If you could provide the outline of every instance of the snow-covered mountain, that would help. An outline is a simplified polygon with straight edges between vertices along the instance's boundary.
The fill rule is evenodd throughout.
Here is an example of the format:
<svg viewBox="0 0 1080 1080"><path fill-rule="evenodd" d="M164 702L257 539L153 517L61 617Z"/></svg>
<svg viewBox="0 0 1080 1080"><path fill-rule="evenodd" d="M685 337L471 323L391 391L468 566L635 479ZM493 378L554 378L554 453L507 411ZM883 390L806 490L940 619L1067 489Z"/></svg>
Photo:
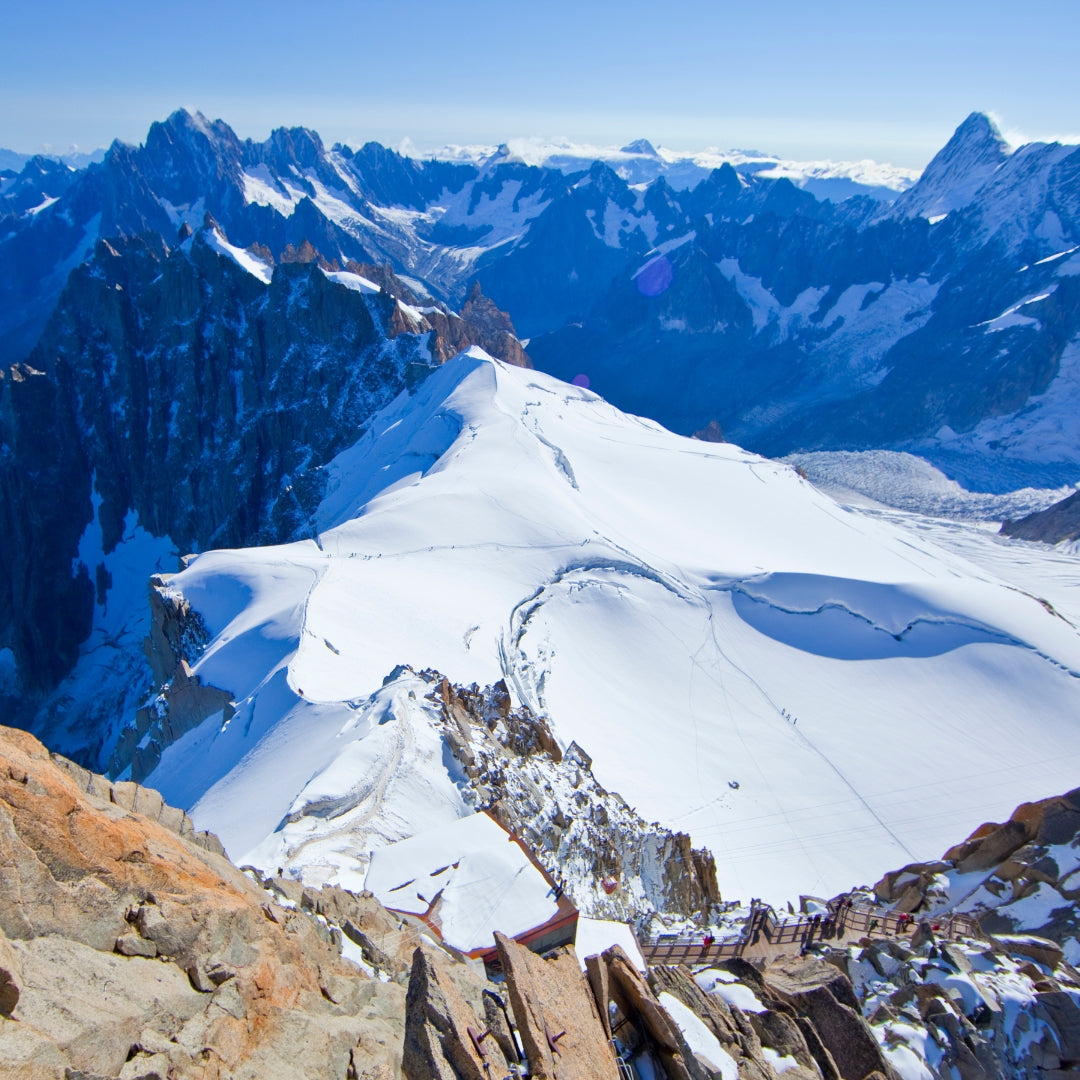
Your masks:
<svg viewBox="0 0 1080 1080"><path fill-rule="evenodd" d="M918 179L917 190L897 200L895 207L884 212L889 215L918 216L940 220L953 211L962 209L973 201L978 191L1008 159L1011 148L992 121L985 114L973 113L960 126L946 145L932 160Z"/></svg>
<svg viewBox="0 0 1080 1080"><path fill-rule="evenodd" d="M19 173L34 157L42 157L48 160L61 163L73 169L84 169L90 164L100 162L104 157L106 149L100 148L86 153L75 149L59 154L48 152L37 154L20 152L5 148L0 148L0 172Z"/></svg>
<svg viewBox="0 0 1080 1080"><path fill-rule="evenodd" d="M864 167L784 163L753 153L688 158L639 142L614 152L520 145L421 161L376 146L328 148L303 128L242 141L223 123L181 111L84 171L39 158L0 180L0 424L0 710L83 762L155 787L223 837L234 859L310 883L367 886L371 852L420 833L429 852L446 827L483 809L536 852L548 871L587 916L624 919L659 913L704 923L720 897L829 895L904 864L879 893L902 905L996 907L1010 881L1022 929L1066 928L1076 953L1071 855L1077 800L1035 828L1030 810L929 862L984 819L1004 819L1017 803L1075 787L1080 588L1075 551L998 537L998 521L1058 503L1019 534L1075 537L1080 337L1080 151L1068 145L1007 146L987 117L972 115L914 185ZM868 1015L914 1076L949 1064L926 1024L985 1021L978 982L945 974L956 1008L911 990L938 951L931 938L917 957L876 946L848 965ZM986 1045L1006 1030L1016 1062L1048 1061L1026 1027L1058 987L1010 962ZM458 902L477 883L478 863L432 869ZM795 453L781 463L718 440L721 428L756 448ZM838 198L876 177L899 196ZM992 960L984 952L940 954L956 969ZM504 305L531 337L528 360ZM386 870L381 895L405 888Z"/></svg>
<svg viewBox="0 0 1080 1080"><path fill-rule="evenodd" d="M794 471L731 446L687 440L620 411L583 389L498 363L473 350L443 367L373 420L365 437L330 463L314 539L279 547L207 552L157 583L159 603L173 615L158 624L156 655L174 663L172 683L126 742L152 754L148 782L220 834L233 857L329 880L358 881L372 847L472 811L478 788L448 748L430 670L459 685L505 683L514 701L545 720L563 752L574 743L591 758L592 774L646 820L686 832L714 852L721 889L739 896L838 891L897 862L928 858L983 817L1006 815L1020 799L1060 790L1072 776L1080 733L1071 723L1080 673L1080 635L1050 604L915 534L839 507ZM554 774L536 774L554 800Z"/></svg>
<svg viewBox="0 0 1080 1080"><path fill-rule="evenodd" d="M34 157L21 165L18 172L0 170L0 220L11 217L16 219L23 215L35 215L47 209L74 183L78 176L78 170L66 164L44 157Z"/></svg>
<svg viewBox="0 0 1080 1080"><path fill-rule="evenodd" d="M715 419L737 441L772 454L815 449L909 448L935 460L957 479L986 484L990 473L1006 484L1051 486L1076 478L1072 357L1080 330L1072 261L1080 231L1073 175L1080 162L1077 147L1034 144L1009 152L988 118L974 114L914 186L887 206L854 199L829 212L778 182L767 188L746 187L733 170L720 170L694 191L680 228L658 238L650 252L612 283L578 322L532 339L537 365L565 379L584 372L597 390L624 408L654 416L673 429L691 433Z"/></svg>
<svg viewBox="0 0 1080 1080"><path fill-rule="evenodd" d="M473 342L506 359L524 358L512 327L527 335L534 363L567 381L583 376L613 404L682 432L719 432L766 452L893 447L931 459L951 477L989 493L1065 487L1077 479L1077 371L1080 331L1075 147L1033 145L1009 152L986 117L970 117L917 183L891 204L859 197L830 203L763 168L760 154L725 162L694 187L675 188L670 169L640 184L616 171L629 162L665 161L664 153L641 141L602 161L503 152L467 161L415 160L378 146L326 148L312 131L280 129L262 143L238 139L226 124L182 111L153 126L144 146L113 145L102 162L80 171L39 158L4 180L0 259L0 345L9 364L0 387L0 525L11 541L0 549L0 701L24 717L42 706L71 753L104 768L111 735L98 721L115 703L92 692L104 669L127 707L141 693L139 577L171 566L172 552L288 540L305 534L324 465L379 408L437 364Z"/></svg>

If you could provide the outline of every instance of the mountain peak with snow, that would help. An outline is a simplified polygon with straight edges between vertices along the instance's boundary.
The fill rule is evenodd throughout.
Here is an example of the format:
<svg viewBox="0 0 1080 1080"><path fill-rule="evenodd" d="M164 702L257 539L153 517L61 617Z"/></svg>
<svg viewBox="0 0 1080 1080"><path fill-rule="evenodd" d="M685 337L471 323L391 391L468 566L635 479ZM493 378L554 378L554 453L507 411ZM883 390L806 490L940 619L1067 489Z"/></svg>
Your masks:
<svg viewBox="0 0 1080 1080"><path fill-rule="evenodd" d="M628 154L640 155L659 159L660 155L651 142L645 138L640 138L620 148L620 152Z"/></svg>
<svg viewBox="0 0 1080 1080"><path fill-rule="evenodd" d="M163 137L189 145L200 136L209 141L213 146L238 144L237 137L230 127L220 119L211 121L200 111L181 108L173 111L164 121L152 123L148 133L147 144Z"/></svg>
<svg viewBox="0 0 1080 1080"><path fill-rule="evenodd" d="M948 142L935 156L924 171L924 176L938 177L948 174L955 175L975 169L994 170L1011 155L1012 148L994 120L983 112L972 112L958 127Z"/></svg>
<svg viewBox="0 0 1080 1080"><path fill-rule="evenodd" d="M934 220L969 204L978 190L1010 156L1012 149L994 121L984 112L972 112L958 127L951 138L929 163L917 183L897 200L896 207L906 216L923 216Z"/></svg>

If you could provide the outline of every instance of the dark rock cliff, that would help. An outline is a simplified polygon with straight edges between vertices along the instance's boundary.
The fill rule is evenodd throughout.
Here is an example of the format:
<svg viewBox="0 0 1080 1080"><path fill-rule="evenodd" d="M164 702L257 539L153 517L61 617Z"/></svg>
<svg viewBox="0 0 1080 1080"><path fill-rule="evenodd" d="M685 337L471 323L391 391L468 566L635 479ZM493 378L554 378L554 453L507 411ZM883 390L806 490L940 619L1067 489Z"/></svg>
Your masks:
<svg viewBox="0 0 1080 1080"><path fill-rule="evenodd" d="M102 567L80 561L80 543L89 525L100 529L100 551L110 553L133 520L154 537L170 537L180 551L283 541L304 535L321 487L319 467L362 435L367 418L457 350L481 341L513 362L528 363L506 316L478 296L463 319L433 302L428 318L395 298L408 290L386 269L384 292L360 291L328 278L317 257L272 266L259 251L243 254L258 273L249 272L230 255L223 235L209 219L202 231L169 244L156 232L98 241L91 262L76 268L30 361L7 371L0 382L0 527L8 541L0 551L0 648L12 649L22 691L31 706L69 670L90 627L95 591L101 604L110 584Z"/></svg>
<svg viewBox="0 0 1080 1080"><path fill-rule="evenodd" d="M1000 530L1002 534L1013 538L1037 541L1053 544L1080 538L1080 491L1074 493L1044 510L1036 512L1018 520L1004 522Z"/></svg>

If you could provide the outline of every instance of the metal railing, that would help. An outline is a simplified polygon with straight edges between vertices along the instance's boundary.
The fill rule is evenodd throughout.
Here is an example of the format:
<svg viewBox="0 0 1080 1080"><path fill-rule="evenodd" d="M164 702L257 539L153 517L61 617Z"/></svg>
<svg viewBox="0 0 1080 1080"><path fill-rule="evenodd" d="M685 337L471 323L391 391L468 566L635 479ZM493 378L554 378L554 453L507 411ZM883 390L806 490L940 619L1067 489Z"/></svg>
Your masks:
<svg viewBox="0 0 1080 1080"><path fill-rule="evenodd" d="M926 922L933 932L948 938L957 936L980 937L984 936L976 920L966 915L954 914L916 919L912 916L862 905L839 904L823 915L778 916L772 908L755 900L739 936L720 940L711 940L700 935L663 935L640 942L642 954L649 964L705 963L710 961L756 955L753 947L763 944L773 946L835 940L851 933L881 938L902 936L914 930L919 923Z"/></svg>

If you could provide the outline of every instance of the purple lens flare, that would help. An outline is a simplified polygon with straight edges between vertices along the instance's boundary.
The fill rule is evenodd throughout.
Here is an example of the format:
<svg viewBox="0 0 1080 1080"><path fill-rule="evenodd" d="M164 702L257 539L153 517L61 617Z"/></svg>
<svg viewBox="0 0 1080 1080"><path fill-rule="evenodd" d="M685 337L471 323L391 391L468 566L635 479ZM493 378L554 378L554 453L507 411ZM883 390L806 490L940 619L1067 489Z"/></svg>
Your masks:
<svg viewBox="0 0 1080 1080"><path fill-rule="evenodd" d="M641 294L648 297L655 297L660 295L668 289L672 283L674 274L674 269L672 264L666 256L661 255L648 263L639 271L635 278L636 285Z"/></svg>

